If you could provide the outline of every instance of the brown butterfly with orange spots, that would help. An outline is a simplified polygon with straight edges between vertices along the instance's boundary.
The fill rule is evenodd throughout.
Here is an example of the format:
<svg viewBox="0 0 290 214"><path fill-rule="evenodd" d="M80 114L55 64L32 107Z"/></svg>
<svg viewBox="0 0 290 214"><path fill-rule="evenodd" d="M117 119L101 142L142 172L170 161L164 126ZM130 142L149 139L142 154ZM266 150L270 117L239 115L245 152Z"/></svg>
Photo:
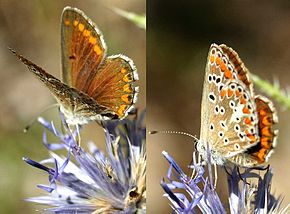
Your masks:
<svg viewBox="0 0 290 214"><path fill-rule="evenodd" d="M278 122L277 114L272 102L264 96L254 94L253 85L250 78L250 73L236 52L231 48L223 44L220 45L212 44L208 54L208 58L206 66L201 109L201 126L200 139L196 145L198 151L205 160L209 161L208 155L210 150L211 157L210 162L219 165L226 165L230 163L244 167L258 167L266 163L271 154L274 150L278 133L278 130L274 129L274 125Z"/></svg>
<svg viewBox="0 0 290 214"><path fill-rule="evenodd" d="M138 87L133 85L138 78L138 74L133 62L130 58L120 54L106 57L106 46L101 33L95 24L79 9L70 7L65 7L62 14L61 23L61 39L62 61L62 72L63 82L62 82L13 50L11 50L28 68L39 80L41 80L52 93L60 105L61 112L65 115L67 123L71 125L82 125L94 120L100 121L104 120L121 119L127 116L136 101L138 92Z"/></svg>

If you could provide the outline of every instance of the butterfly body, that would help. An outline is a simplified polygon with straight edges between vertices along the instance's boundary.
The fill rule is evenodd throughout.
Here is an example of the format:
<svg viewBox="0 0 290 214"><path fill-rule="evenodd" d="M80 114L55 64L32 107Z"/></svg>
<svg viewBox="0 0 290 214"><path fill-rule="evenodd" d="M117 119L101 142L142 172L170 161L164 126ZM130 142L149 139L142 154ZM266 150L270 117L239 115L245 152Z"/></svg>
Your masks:
<svg viewBox="0 0 290 214"><path fill-rule="evenodd" d="M210 48L206 68L202 100L201 117L201 126L200 141L197 145L197 149L204 159L207 160L209 156L207 151L210 151L211 163L222 165L233 163L240 166L247 167L259 166L265 163L272 152L275 145L277 131L273 130L273 126L277 121L277 117L272 102L263 96L254 94L252 84L249 76L249 72L235 51L225 45L219 45L213 44Z"/></svg>
<svg viewBox="0 0 290 214"><path fill-rule="evenodd" d="M96 120L100 121L104 120L123 119L129 113L137 99L137 95L139 90L134 84L138 77L137 71L133 62L130 58L120 54L106 57L106 46L101 33L94 23L81 11L76 8L66 7L63 12L61 22L61 39L62 61L62 82L48 73L43 69L21 55L11 50L28 68L52 93L60 105L60 109L65 116L67 122L71 125L81 125Z"/></svg>

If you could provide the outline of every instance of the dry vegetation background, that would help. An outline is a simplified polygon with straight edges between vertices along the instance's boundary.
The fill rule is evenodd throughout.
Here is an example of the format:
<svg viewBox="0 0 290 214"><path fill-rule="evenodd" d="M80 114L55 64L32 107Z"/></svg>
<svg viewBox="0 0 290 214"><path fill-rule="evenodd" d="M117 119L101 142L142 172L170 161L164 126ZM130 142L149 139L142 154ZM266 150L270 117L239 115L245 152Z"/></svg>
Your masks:
<svg viewBox="0 0 290 214"><path fill-rule="evenodd" d="M147 130L174 130L188 132L199 136L200 124L200 106L205 65L209 47L211 43L224 43L232 47L237 51L249 70L262 78L271 82L275 79L279 81L282 88L289 88L290 80L290 1L252 1L248 0L240 1L165 1L152 1L147 1L147 19L148 23L147 34ZM168 151L183 168L186 172L188 163L190 163L194 146L191 139L183 136L167 135L148 135L147 141L148 155L147 187L148 191L148 213L169 213L170 209L166 198L160 199L163 193L159 183L161 178L166 176L168 164L161 154L162 149ZM277 195L281 194L285 196L284 205L290 202L290 155L289 128L290 111L275 102L280 122L277 127L280 132L277 148L270 161L274 174L272 190ZM218 191L222 197L227 196L226 180L223 171L220 169ZM261 92L255 87L256 94ZM223 202L227 203L228 199L224 198Z"/></svg>
<svg viewBox="0 0 290 214"><path fill-rule="evenodd" d="M133 59L138 69L140 79L139 83L141 91L137 105L140 109L145 109L145 63L146 55L145 31L112 11L114 7L129 11L133 11L139 14L145 14L145 0L128 0L124 1L102 0L72 1L64 1L28 0L24 1L12 0L0 0L0 88L1 92L0 103L0 213L33 213L41 207L24 201L25 198L39 195L44 193L35 186L40 183L44 184L48 183L46 174L25 164L22 160L23 155L38 161L48 157L47 150L41 145L42 133L43 129L39 124L35 123L27 134L22 133L22 129L45 108L55 102L47 89L32 75L28 71L24 65L20 62L8 51L7 46L15 49L56 77L60 77L60 19L62 11L65 6L74 6L82 10L94 21L103 33L108 49L108 55L122 53ZM83 142L90 140L97 142L100 147L104 147L104 138L101 127L93 123L84 128L82 134ZM40 115L50 120L59 121L56 108Z"/></svg>

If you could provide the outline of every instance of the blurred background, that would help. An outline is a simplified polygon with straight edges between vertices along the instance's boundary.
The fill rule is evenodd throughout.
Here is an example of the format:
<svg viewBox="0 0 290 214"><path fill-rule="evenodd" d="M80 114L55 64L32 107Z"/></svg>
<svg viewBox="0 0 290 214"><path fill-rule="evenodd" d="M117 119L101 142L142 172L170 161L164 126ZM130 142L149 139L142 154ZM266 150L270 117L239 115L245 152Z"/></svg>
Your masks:
<svg viewBox="0 0 290 214"><path fill-rule="evenodd" d="M271 82L278 81L283 89L289 89L290 75L290 2L286 0L282 1L252 1L248 0L238 1L160 1L148 0L147 5L147 111L147 130L171 130L187 132L199 136L200 124L200 110L204 73L208 50L212 43L224 43L236 50L249 70L263 79ZM171 209L166 198L161 199L163 192L159 181L166 176L169 165L160 153L165 150L187 171L187 167L190 162L194 148L193 140L185 136L177 135L166 135L147 135L148 160L147 165L148 213L169 213ZM289 124L290 112L278 103L274 102L278 112L279 120L277 127L279 131L278 145L270 160L274 175L272 183L272 190L278 197L279 193L284 196L284 206L290 202L290 159ZM218 193L222 196L225 206L228 202L226 198L227 194L226 179L223 170L219 169ZM255 93L260 94L259 88L255 87Z"/></svg>
<svg viewBox="0 0 290 214"><path fill-rule="evenodd" d="M25 198L41 195L45 192L36 187L37 184L48 184L47 175L43 172L27 165L22 159L23 155L39 161L48 157L48 151L41 145L43 128L37 123L33 124L28 133L24 134L21 130L33 119L40 115L49 120L59 121L58 110L54 108L42 113L44 109L55 102L49 91L29 72L25 66L8 51L7 47L13 48L54 76L60 78L60 19L62 11L65 6L74 6L84 11L86 15L92 19L101 30L108 48L108 55L121 53L133 59L138 70L140 91L137 107L141 109L145 109L145 98L146 94L145 83L146 44L145 39L146 32L129 21L112 11L113 7L145 15L145 0L130 0L124 1L114 0L60 1L30 0L25 1L9 0L0 0L0 88L1 92L0 101L0 200L0 213L33 213L41 207L24 201ZM84 127L82 134L82 143L91 140L97 143L99 147L104 147L103 131L97 124L92 123Z"/></svg>

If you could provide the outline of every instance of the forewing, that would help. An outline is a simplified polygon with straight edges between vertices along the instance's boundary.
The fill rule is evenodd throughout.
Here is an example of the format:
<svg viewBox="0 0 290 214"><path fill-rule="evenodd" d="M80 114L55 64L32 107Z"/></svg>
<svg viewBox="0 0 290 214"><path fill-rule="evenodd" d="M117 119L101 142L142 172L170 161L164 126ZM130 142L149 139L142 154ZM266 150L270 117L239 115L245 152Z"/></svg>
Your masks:
<svg viewBox="0 0 290 214"><path fill-rule="evenodd" d="M90 84L86 93L91 97L99 104L106 107L117 114L119 119L124 118L128 113L133 105L136 101L138 91L138 87L134 86L135 81L138 80L138 76L137 71L134 65L132 60L122 55L114 55L116 56L111 56L105 59L98 71L93 78Z"/></svg>
<svg viewBox="0 0 290 214"><path fill-rule="evenodd" d="M61 39L62 61L62 71L63 81L67 84L81 91L86 91L91 80L95 75L99 66L102 62L105 56L106 52L106 46L101 33L96 26L83 12L76 8L66 7L62 13L61 24Z"/></svg>
<svg viewBox="0 0 290 214"><path fill-rule="evenodd" d="M225 53L223 50L227 46L223 45L222 48L214 43L210 48L206 67L201 110L201 133L200 138L203 143L208 143L212 150L223 157L228 158L243 152L247 149L257 144L259 137L258 135L256 105L254 101L253 94L250 88L251 83L247 77L247 73L243 74L237 71L238 65L236 59L239 59L236 52L229 56L232 49L227 48Z"/></svg>

